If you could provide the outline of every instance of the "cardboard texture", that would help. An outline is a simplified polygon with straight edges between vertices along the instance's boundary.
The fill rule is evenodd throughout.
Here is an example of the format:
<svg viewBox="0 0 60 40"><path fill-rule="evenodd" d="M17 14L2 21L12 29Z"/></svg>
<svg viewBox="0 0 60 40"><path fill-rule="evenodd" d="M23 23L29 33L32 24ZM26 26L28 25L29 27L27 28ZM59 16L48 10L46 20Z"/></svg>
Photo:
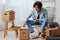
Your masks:
<svg viewBox="0 0 60 40"><path fill-rule="evenodd" d="M55 33L54 35L56 29L57 31L57 28L46 28L48 29L44 32L46 32L46 36L55 36Z"/></svg>
<svg viewBox="0 0 60 40"><path fill-rule="evenodd" d="M56 28L50 28L50 29L46 31L48 35L46 36L58 37L60 36L60 27Z"/></svg>
<svg viewBox="0 0 60 40"><path fill-rule="evenodd" d="M20 29L20 40L29 40L29 30L24 28Z"/></svg>
<svg viewBox="0 0 60 40"><path fill-rule="evenodd" d="M4 11L2 15L2 19L5 21L10 21L15 19L15 12L12 10L8 10L10 11Z"/></svg>

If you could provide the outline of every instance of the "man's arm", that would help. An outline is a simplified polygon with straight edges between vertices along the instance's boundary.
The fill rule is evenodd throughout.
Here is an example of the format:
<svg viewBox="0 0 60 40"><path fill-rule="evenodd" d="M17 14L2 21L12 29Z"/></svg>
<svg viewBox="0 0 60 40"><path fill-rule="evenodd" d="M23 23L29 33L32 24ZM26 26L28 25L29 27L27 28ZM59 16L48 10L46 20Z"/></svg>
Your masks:
<svg viewBox="0 0 60 40"><path fill-rule="evenodd" d="M45 11L44 11L42 16L44 16L44 18L39 20L47 20L48 18L47 10L45 8Z"/></svg>
<svg viewBox="0 0 60 40"><path fill-rule="evenodd" d="M45 15L45 19L49 19L48 18L47 10L46 9L44 13Z"/></svg>
<svg viewBox="0 0 60 40"><path fill-rule="evenodd" d="M29 16L28 14L26 21L30 19L29 18L32 16L32 12Z"/></svg>
<svg viewBox="0 0 60 40"><path fill-rule="evenodd" d="M28 21L29 19L32 15L32 11L31 14L27 16L27 18L23 25L23 27L25 27L27 19Z"/></svg>

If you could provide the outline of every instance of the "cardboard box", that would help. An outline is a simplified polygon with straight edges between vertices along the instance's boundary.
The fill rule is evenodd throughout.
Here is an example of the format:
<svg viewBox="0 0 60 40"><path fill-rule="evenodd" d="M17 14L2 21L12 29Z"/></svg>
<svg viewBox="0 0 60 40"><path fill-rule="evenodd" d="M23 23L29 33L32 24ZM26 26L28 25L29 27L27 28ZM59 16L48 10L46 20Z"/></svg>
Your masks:
<svg viewBox="0 0 60 40"><path fill-rule="evenodd" d="M2 18L4 21L8 21L16 19L15 18L15 12L12 10L7 10L9 11L4 11L2 15Z"/></svg>
<svg viewBox="0 0 60 40"><path fill-rule="evenodd" d="M49 30L49 36L55 36L55 30Z"/></svg>
<svg viewBox="0 0 60 40"><path fill-rule="evenodd" d="M55 27L57 28L49 28L47 32L48 36L56 37L60 36L60 27Z"/></svg>
<svg viewBox="0 0 60 40"><path fill-rule="evenodd" d="M57 28L47 28L46 32L46 36L55 36L55 35Z"/></svg>
<svg viewBox="0 0 60 40"><path fill-rule="evenodd" d="M59 36L60 38L60 28L59 26L57 30L55 30L55 36Z"/></svg>
<svg viewBox="0 0 60 40"><path fill-rule="evenodd" d="M29 40L29 30L24 28L20 29L20 40Z"/></svg>

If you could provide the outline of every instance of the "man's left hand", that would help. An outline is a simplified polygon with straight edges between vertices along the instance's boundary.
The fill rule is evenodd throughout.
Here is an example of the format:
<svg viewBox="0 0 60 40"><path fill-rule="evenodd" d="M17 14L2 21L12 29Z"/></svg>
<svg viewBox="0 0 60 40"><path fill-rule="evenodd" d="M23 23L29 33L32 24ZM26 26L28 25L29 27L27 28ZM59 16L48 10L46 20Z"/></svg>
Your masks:
<svg viewBox="0 0 60 40"><path fill-rule="evenodd" d="M39 22L39 19L36 19L35 22Z"/></svg>

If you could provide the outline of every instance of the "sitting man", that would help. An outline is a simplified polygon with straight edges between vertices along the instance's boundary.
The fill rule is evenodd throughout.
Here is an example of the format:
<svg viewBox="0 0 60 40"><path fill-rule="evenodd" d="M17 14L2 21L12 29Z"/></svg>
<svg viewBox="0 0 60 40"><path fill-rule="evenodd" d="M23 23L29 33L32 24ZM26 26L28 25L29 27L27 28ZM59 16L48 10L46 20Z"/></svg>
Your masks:
<svg viewBox="0 0 60 40"><path fill-rule="evenodd" d="M34 29L33 29L32 25L40 25L41 26L40 30L41 29L39 33L38 32L38 37L40 34L44 35L44 30L46 26L47 22L48 15L47 14L47 10L44 8L42 8L42 3L40 1L36 1L38 2L35 2L33 6L33 10L32 10L30 15L28 16L26 21L23 26L25 26L27 24L28 27L30 31L30 33L34 33ZM29 20L30 17L31 19L31 16L33 20Z"/></svg>

